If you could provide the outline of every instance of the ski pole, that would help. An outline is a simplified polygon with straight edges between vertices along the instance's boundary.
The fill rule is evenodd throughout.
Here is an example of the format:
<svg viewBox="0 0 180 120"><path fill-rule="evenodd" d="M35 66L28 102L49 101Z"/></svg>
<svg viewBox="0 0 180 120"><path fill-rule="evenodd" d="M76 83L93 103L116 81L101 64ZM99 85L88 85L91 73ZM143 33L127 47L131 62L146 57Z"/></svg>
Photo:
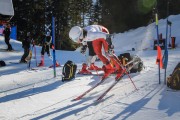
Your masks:
<svg viewBox="0 0 180 120"><path fill-rule="evenodd" d="M122 65L120 60L119 60L115 54L113 54L113 56L118 64L120 65L123 70L125 70L126 76L127 74L129 78L136 90L138 90L131 78L128 72L127 73L127 69Z"/></svg>
<svg viewBox="0 0 180 120"><path fill-rule="evenodd" d="M34 46L34 58L36 61L36 66L37 68L37 63L36 50L35 43L33 44Z"/></svg>
<svg viewBox="0 0 180 120"><path fill-rule="evenodd" d="M33 44L30 51L30 60L28 66L29 70L31 66L31 64L32 53L34 46L33 48Z"/></svg>

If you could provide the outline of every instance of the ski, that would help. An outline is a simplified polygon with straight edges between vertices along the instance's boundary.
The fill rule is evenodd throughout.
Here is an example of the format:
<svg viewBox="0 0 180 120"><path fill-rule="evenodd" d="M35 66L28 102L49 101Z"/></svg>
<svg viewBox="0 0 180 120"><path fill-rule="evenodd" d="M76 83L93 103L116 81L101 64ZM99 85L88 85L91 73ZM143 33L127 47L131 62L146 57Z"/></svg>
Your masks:
<svg viewBox="0 0 180 120"><path fill-rule="evenodd" d="M100 102L107 93L120 81L125 74L124 74L118 79L116 79L114 83L105 91L96 99L95 103L96 103Z"/></svg>
<svg viewBox="0 0 180 120"><path fill-rule="evenodd" d="M87 94L97 87L101 84L106 80L106 78L99 81L99 82L89 89L74 99L72 101L80 100L82 98Z"/></svg>
<svg viewBox="0 0 180 120"><path fill-rule="evenodd" d="M10 50L4 49L0 49L0 52L22 52L18 50Z"/></svg>
<svg viewBox="0 0 180 120"><path fill-rule="evenodd" d="M16 62L9 62L9 64L26 64L28 63L24 63Z"/></svg>
<svg viewBox="0 0 180 120"><path fill-rule="evenodd" d="M86 73L79 73L79 72L75 75L88 75L99 76L103 76L104 75L104 71L98 71L100 72L96 72Z"/></svg>

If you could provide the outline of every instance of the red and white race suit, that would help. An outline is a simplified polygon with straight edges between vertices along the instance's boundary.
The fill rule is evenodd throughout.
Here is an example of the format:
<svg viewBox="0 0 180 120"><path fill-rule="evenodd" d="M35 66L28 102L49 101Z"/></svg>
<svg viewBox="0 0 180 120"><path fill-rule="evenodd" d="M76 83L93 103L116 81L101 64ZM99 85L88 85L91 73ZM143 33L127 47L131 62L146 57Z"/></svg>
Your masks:
<svg viewBox="0 0 180 120"><path fill-rule="evenodd" d="M82 43L85 45L87 41L92 41L93 46L94 50L94 51L99 58L103 63L103 64L107 64L109 61L106 56L105 57L102 53L102 47L103 47L105 52L109 51L108 50L108 43L106 41L106 37L108 33L109 35L109 33L108 29L100 25L92 25L88 26L84 28L87 32L87 36L84 37L86 38L84 38Z"/></svg>
<svg viewBox="0 0 180 120"><path fill-rule="evenodd" d="M107 57L102 54L102 47L103 47L105 52L108 52L108 44L106 40L106 38L109 33L108 29L100 25L91 25L89 26L88 26L84 28L87 32L87 36L85 36L85 38L83 40L84 43L82 44L86 44L87 41L92 41L93 45L94 51L99 58L105 65L109 63L109 61ZM115 65L117 70L120 70L121 69L119 65L115 59L114 61L114 58L110 56L109 56L114 65Z"/></svg>

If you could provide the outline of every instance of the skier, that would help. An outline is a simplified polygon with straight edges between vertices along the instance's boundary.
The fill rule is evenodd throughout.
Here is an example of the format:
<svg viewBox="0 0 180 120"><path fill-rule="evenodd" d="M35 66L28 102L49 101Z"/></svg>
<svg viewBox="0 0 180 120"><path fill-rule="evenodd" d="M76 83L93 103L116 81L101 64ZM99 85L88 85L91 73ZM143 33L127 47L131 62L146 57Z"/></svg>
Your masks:
<svg viewBox="0 0 180 120"><path fill-rule="evenodd" d="M50 47L52 40L52 38L49 31L48 33L47 31L46 35L43 36L42 43L41 57L41 61L38 66L41 67L39 66L44 66L44 54L46 51L48 56L52 61L52 57L50 53ZM56 66L60 66L58 62L56 62Z"/></svg>
<svg viewBox="0 0 180 120"><path fill-rule="evenodd" d="M111 55L113 51L113 46L111 40L111 35L108 33L103 32L108 29L99 25L89 25L91 26L87 26L86 29L81 27L77 26L72 27L70 31L69 30L69 35L70 39L74 41L75 42L84 44L85 43L88 41L92 41L92 43L94 50L96 54L103 63L104 64L102 68L104 71L104 76L101 78L103 79L109 76L111 73L116 72L117 74L116 79L117 79L122 76L123 72L122 69L119 64ZM102 53L102 47L104 47L105 55L106 55L105 57ZM111 60L115 66L116 67L113 67L110 61ZM106 57L106 56L110 57L110 60ZM86 30L89 29L89 31Z"/></svg>
<svg viewBox="0 0 180 120"><path fill-rule="evenodd" d="M83 45L81 49L81 53L84 54L87 48L89 49L89 55L87 59L87 63L83 63L82 66L82 70L78 73L83 74L93 74L89 71L88 70L96 70L96 71L98 70L102 70L102 68L100 68L94 65L95 61L97 57L96 53L95 53L93 48L92 41L85 41L84 40ZM93 32L98 31L96 32L100 31L98 32L104 32L109 34L109 31L107 30L108 29L100 25L92 25L82 28L84 29L88 32L93 31ZM89 68L88 67L88 63L90 65ZM88 69L87 71L87 67Z"/></svg>
<svg viewBox="0 0 180 120"><path fill-rule="evenodd" d="M5 42L7 45L8 46L7 51L12 51L13 49L10 43L10 38L11 30L10 25L11 24L7 23L3 32L4 38L5 38Z"/></svg>
<svg viewBox="0 0 180 120"><path fill-rule="evenodd" d="M32 40L31 35L30 37L30 32L27 32L27 34L25 38L22 42L22 48L24 48L24 53L22 57L21 58L20 63L27 63L26 58L29 54L30 48L30 44Z"/></svg>

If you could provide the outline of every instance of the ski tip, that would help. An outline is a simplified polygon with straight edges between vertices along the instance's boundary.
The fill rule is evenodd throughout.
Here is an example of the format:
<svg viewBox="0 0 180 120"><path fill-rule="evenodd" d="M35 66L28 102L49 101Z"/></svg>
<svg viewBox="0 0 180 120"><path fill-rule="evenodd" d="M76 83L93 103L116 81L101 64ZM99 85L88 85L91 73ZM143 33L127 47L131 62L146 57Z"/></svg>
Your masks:
<svg viewBox="0 0 180 120"><path fill-rule="evenodd" d="M71 102L78 101L76 99L72 99Z"/></svg>
<svg viewBox="0 0 180 120"><path fill-rule="evenodd" d="M104 101L103 99L98 99L94 101L94 105L98 105L100 103Z"/></svg>
<svg viewBox="0 0 180 120"><path fill-rule="evenodd" d="M80 71L78 72L77 73L77 74L84 75L92 75L91 71L90 73L81 73Z"/></svg>
<svg viewBox="0 0 180 120"><path fill-rule="evenodd" d="M76 98L72 100L70 101L76 101L80 100L80 98Z"/></svg>

